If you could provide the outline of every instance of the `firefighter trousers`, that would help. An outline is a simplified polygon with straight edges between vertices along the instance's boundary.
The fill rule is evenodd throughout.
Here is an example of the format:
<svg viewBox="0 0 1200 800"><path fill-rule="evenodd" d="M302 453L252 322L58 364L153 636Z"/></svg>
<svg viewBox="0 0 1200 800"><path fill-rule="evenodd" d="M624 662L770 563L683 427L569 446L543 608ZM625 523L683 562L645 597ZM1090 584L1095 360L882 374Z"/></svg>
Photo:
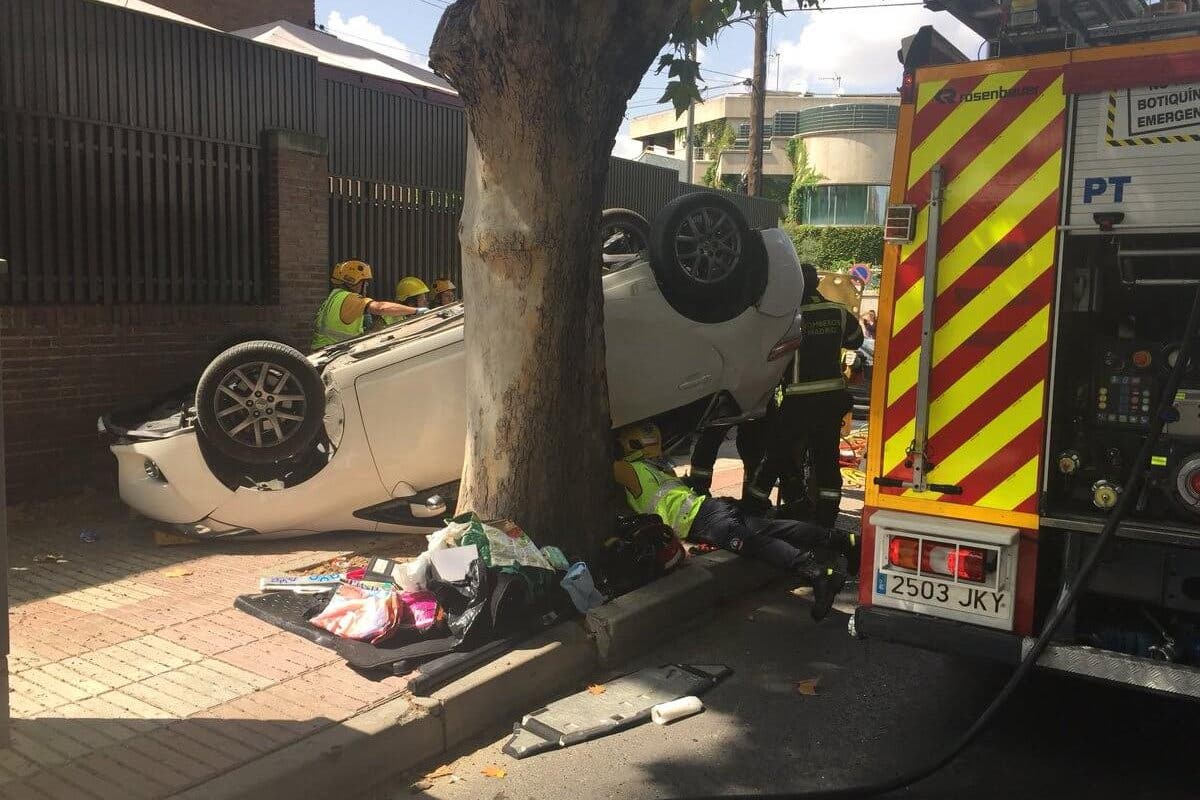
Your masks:
<svg viewBox="0 0 1200 800"><path fill-rule="evenodd" d="M707 492L711 487L713 472L719 449L728 432L728 427L715 427L704 430L697 439L693 449L689 471L689 484L698 491ZM736 441L737 452L743 463L745 479L747 484L764 457L768 432L768 417L737 424Z"/></svg>
<svg viewBox="0 0 1200 800"><path fill-rule="evenodd" d="M849 540L846 534L822 528L811 523L788 520L770 520L744 513L734 501L723 498L710 498L703 501L689 532L688 541L705 543L736 553L764 561L793 574L799 574L819 566L825 566L813 551L814 546L845 552L849 547Z"/></svg>
<svg viewBox="0 0 1200 800"><path fill-rule="evenodd" d="M839 460L842 418L850 405L849 394L844 390L786 396L772 422L766 457L755 475L747 498L752 509L769 507L769 495L778 480L802 480L806 463L809 469L806 491L813 510L813 520L818 526L832 528L836 521L840 506L842 482Z"/></svg>

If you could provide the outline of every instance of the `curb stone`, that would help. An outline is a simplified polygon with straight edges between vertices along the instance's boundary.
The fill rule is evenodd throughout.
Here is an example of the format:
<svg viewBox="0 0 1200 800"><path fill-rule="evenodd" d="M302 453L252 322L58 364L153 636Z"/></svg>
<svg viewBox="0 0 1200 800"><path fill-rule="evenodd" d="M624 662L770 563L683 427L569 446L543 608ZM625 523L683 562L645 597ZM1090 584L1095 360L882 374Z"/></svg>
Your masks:
<svg viewBox="0 0 1200 800"><path fill-rule="evenodd" d="M728 553L716 552L690 558L686 565L667 576L588 613L583 622L567 621L539 634L515 650L432 693L429 698L396 698L225 774L172 796L172 800L259 800L276 797L345 797L351 785L363 792L436 757L501 722L514 721L568 688L586 682L597 669L640 654L665 640L717 603L766 585L781 573L757 562Z"/></svg>
<svg viewBox="0 0 1200 800"><path fill-rule="evenodd" d="M280 797L343 797L356 782L364 790L400 771L443 752L446 748L441 720L421 712L405 698L396 698L222 775L172 796L172 800L212 800L221 799L256 800Z"/></svg>

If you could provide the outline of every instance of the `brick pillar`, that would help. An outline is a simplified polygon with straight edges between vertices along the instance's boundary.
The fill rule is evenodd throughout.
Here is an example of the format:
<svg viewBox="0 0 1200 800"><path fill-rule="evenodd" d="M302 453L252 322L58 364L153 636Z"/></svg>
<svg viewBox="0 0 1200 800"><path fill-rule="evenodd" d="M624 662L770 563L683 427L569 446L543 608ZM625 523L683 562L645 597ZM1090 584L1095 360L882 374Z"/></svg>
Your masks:
<svg viewBox="0 0 1200 800"><path fill-rule="evenodd" d="M264 196L264 237L266 261L272 278L271 299L278 307L280 331L289 343L306 352L310 343L316 311L329 290L329 189L328 146L325 138L291 131L267 131L265 140L266 160Z"/></svg>

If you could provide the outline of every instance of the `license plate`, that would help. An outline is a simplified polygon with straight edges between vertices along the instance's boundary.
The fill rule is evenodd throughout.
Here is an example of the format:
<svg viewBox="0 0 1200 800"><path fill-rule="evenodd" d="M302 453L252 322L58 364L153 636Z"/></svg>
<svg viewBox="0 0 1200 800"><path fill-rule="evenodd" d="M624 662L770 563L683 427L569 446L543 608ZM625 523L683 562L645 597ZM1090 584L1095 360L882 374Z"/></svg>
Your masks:
<svg viewBox="0 0 1200 800"><path fill-rule="evenodd" d="M1003 618L1009 615L1009 593L988 588L950 583L923 577L879 571L876 580L876 593L901 602L924 606L932 606L969 614L979 615L991 618Z"/></svg>

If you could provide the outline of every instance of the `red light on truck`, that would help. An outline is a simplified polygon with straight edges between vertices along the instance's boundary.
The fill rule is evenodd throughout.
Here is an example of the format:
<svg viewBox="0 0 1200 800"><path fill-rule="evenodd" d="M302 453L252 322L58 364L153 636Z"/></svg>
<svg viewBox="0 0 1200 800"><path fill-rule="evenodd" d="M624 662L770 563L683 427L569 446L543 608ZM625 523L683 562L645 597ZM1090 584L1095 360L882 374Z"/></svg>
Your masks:
<svg viewBox="0 0 1200 800"><path fill-rule="evenodd" d="M888 559L890 565L915 571L917 570L919 541L911 538L892 536L889 542L888 549Z"/></svg>
<svg viewBox="0 0 1200 800"><path fill-rule="evenodd" d="M888 562L892 566L913 571L917 570L919 552L920 571L924 573L953 577L966 581L981 583L985 581L988 568L987 550L981 548L930 541L922 542L913 538L893 536L888 543Z"/></svg>

